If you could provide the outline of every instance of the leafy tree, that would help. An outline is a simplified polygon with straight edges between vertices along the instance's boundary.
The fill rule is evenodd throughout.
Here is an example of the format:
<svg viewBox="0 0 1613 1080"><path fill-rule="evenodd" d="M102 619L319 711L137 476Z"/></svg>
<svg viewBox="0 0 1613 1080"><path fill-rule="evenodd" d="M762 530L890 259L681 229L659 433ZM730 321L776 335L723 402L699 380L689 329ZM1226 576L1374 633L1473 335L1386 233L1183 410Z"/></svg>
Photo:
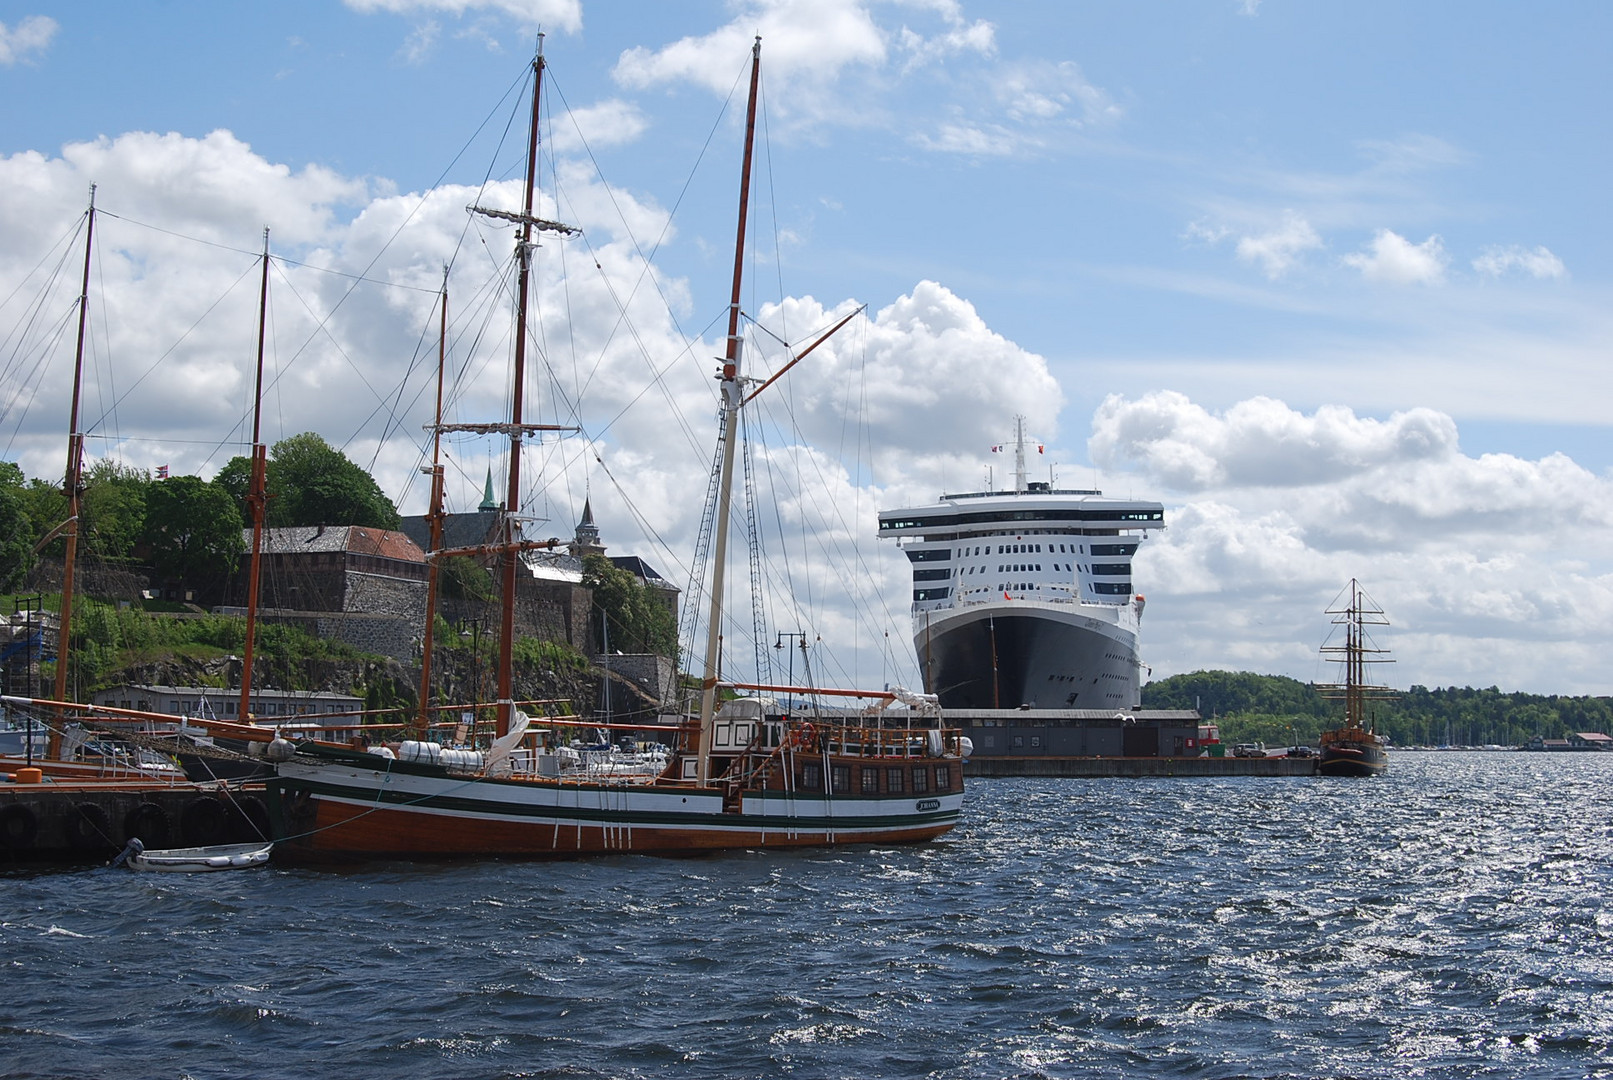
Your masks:
<svg viewBox="0 0 1613 1080"><path fill-rule="evenodd" d="M370 475L315 433L305 433L277 442L271 450L268 477L269 496L268 524L278 527L304 525L357 525L397 530L402 522L395 506Z"/></svg>
<svg viewBox="0 0 1613 1080"><path fill-rule="evenodd" d="M488 602L496 595L492 578L488 571L472 558L461 556L454 556L441 560L439 567L439 591L443 597Z"/></svg>
<svg viewBox="0 0 1613 1080"><path fill-rule="evenodd" d="M196 579L222 576L231 570L243 548L241 514L225 490L194 476L179 476L153 485L148 497L143 541L151 546L153 567L162 575L180 579Z"/></svg>
<svg viewBox="0 0 1613 1080"><path fill-rule="evenodd" d="M81 499L81 542L104 557L122 559L131 556L144 531L147 492L152 483L148 472L108 460L95 462L86 475L86 486Z"/></svg>
<svg viewBox="0 0 1613 1080"><path fill-rule="evenodd" d="M19 586L32 564L34 539L32 524L25 510L23 489L20 482L21 472L16 470L17 483L8 483L10 476L0 472L0 592L8 592ZM9 463L0 463L0 469L17 469Z"/></svg>
<svg viewBox="0 0 1613 1080"><path fill-rule="evenodd" d="M246 501L251 481L251 458L239 455L232 458L220 469L211 482L227 492L235 503L242 521L250 526L250 518Z"/></svg>
<svg viewBox="0 0 1613 1080"><path fill-rule="evenodd" d="M24 509L30 519L33 538L35 544L66 521L69 515L68 501L60 486L35 477L21 493ZM42 554L60 558L65 552L65 543L59 536L42 549Z"/></svg>
<svg viewBox="0 0 1613 1080"><path fill-rule="evenodd" d="M607 639L611 651L657 654L675 658L677 647L677 628L672 612L649 587L642 584L629 572L617 568L603 555L585 555L583 561L583 584L593 589L594 607L592 622L596 648L603 649Z"/></svg>

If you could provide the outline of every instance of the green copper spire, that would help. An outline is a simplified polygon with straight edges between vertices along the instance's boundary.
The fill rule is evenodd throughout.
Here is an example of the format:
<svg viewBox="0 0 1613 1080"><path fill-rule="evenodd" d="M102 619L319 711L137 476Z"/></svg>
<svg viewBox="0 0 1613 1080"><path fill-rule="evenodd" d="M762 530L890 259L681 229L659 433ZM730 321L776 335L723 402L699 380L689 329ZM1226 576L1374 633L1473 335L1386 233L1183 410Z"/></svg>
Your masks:
<svg viewBox="0 0 1613 1080"><path fill-rule="evenodd" d="M488 467L484 491L484 497L478 508L481 511L495 511L500 508L495 496L490 466Z"/></svg>

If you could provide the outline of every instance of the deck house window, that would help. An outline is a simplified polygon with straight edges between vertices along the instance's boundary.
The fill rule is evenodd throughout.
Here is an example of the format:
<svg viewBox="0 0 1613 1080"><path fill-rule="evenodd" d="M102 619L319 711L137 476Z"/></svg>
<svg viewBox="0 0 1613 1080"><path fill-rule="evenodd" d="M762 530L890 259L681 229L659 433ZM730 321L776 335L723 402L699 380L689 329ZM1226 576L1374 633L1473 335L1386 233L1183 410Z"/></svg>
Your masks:
<svg viewBox="0 0 1613 1080"><path fill-rule="evenodd" d="M802 790L815 791L821 791L822 780L821 767L818 763L810 763L803 766L801 773L799 786Z"/></svg>
<svg viewBox="0 0 1613 1080"><path fill-rule="evenodd" d="M865 766L860 768L860 774L861 792L866 795L878 794L879 788L879 771L877 767Z"/></svg>
<svg viewBox="0 0 1613 1080"><path fill-rule="evenodd" d="M886 774L887 794L901 794L904 789L904 768L900 766L887 767Z"/></svg>
<svg viewBox="0 0 1613 1080"><path fill-rule="evenodd" d="M913 794L925 794L929 789L929 780L928 767L920 765L913 768Z"/></svg>
<svg viewBox="0 0 1613 1080"><path fill-rule="evenodd" d="M834 793L848 793L850 789L850 765L832 765L831 769L832 789Z"/></svg>
<svg viewBox="0 0 1613 1080"><path fill-rule="evenodd" d="M935 774L936 790L944 792L950 790L951 786L950 771L950 765L937 765L935 768Z"/></svg>

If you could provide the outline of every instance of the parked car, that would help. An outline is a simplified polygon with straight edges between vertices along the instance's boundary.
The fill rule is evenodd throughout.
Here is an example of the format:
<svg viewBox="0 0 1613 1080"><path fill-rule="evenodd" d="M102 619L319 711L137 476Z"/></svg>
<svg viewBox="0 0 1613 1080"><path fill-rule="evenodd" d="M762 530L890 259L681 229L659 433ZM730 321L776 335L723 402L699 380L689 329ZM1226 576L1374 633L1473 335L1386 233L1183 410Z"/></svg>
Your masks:
<svg viewBox="0 0 1613 1080"><path fill-rule="evenodd" d="M1298 745L1288 748L1287 756L1293 758L1313 758L1317 756L1317 751L1309 746Z"/></svg>
<svg viewBox="0 0 1613 1080"><path fill-rule="evenodd" d="M1235 744L1232 749L1232 756L1247 758L1263 758L1267 756L1265 747L1263 743Z"/></svg>

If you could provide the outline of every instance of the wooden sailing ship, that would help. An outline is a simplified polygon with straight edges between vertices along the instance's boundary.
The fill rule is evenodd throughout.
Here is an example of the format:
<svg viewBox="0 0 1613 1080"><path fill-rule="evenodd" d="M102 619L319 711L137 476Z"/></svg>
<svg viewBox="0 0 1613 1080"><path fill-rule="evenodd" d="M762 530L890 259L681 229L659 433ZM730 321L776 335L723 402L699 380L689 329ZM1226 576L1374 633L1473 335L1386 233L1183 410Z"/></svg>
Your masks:
<svg viewBox="0 0 1613 1080"><path fill-rule="evenodd" d="M481 212L516 223L516 321L509 423L475 427L509 439L507 518L498 552L502 589L495 735L485 748L449 751L421 738L372 749L280 741L270 746L278 774L269 784L279 858L331 860L366 857L566 856L596 852L670 852L736 848L923 841L952 829L961 811L966 740L940 726L938 710L922 707L891 711L896 694L723 684L719 679L724 569L740 408L751 398L741 374L740 296L760 68L760 39L753 47L726 351L719 374L723 415L713 534L715 543L700 710L683 724L664 768L655 774L566 772L560 755L540 741L545 725L522 712L513 699L514 603L523 542L511 511L520 503L519 460L524 440L543 428L522 418L530 260L535 234L569 235L570 227L533 216L544 56L541 43L533 64L533 91L523 209ZM835 719L770 714L759 697L718 700L735 689L861 697L871 702L861 714L837 711ZM440 516L441 483L434 467L432 517Z"/></svg>
<svg viewBox="0 0 1613 1080"><path fill-rule="evenodd" d="M1385 741L1377 732L1371 704L1392 697L1392 690L1366 682L1366 664L1391 662L1383 649L1372 646L1366 627L1389 625L1382 610L1371 601L1356 579L1350 579L1343 606L1327 609L1335 624L1344 627L1344 644L1323 646L1322 651L1332 662L1344 664L1344 682L1317 686L1324 694L1344 701L1344 714L1342 726L1321 732L1318 772L1332 776L1370 776L1383 773L1389 764Z"/></svg>

